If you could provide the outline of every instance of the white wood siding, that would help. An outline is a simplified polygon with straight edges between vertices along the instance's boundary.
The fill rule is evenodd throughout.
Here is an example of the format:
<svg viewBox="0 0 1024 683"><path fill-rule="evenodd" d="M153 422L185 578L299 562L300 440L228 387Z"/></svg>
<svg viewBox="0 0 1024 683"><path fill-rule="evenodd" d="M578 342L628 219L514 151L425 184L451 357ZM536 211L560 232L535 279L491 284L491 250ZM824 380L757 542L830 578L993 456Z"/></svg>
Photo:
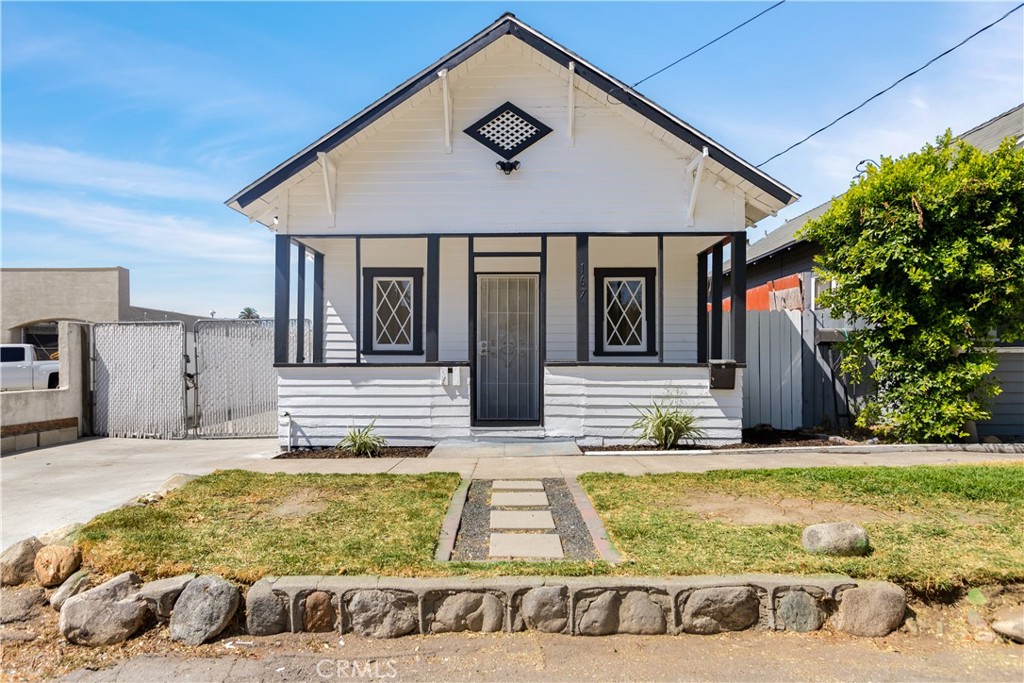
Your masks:
<svg viewBox="0 0 1024 683"><path fill-rule="evenodd" d="M352 426L362 427L374 420L377 431L395 445L430 445L444 439L461 439L487 435L483 431L470 428L469 368L459 368L460 386L441 386L439 367L384 367L368 365L360 367L292 367L279 369L280 445L288 445L290 424L292 445L322 447L336 445ZM741 438L742 370L737 371L737 388L727 391L709 390L707 368L619 368L603 366L545 368L544 427L530 434L536 436L575 438L590 444L625 444L634 441L628 429L637 416L636 406L646 406L656 399L673 398L700 418L700 426L708 432L707 444L737 443Z"/></svg>
<svg viewBox="0 0 1024 683"><path fill-rule="evenodd" d="M546 353L548 361L576 361L576 242L574 237L550 237L548 241L548 255L546 293L547 297L547 325L546 330L547 344Z"/></svg>
<svg viewBox="0 0 1024 683"><path fill-rule="evenodd" d="M678 405L694 413L699 418L699 426L709 434L706 443L717 444L738 443L741 439L742 405L742 369L738 369L736 388L732 390L709 390L708 368L664 367L633 367L583 366L577 367L548 367L545 372L545 428L547 436L583 438L594 444L627 444L635 440L628 427L638 418L637 407L650 406L654 400L671 399Z"/></svg>
<svg viewBox="0 0 1024 683"><path fill-rule="evenodd" d="M576 100L574 145L567 141L567 71L513 38L503 38L450 73L454 113L452 153L444 151L442 103L439 84L434 84L329 154L335 169L329 176L335 214L328 214L321 166L315 163L288 185L282 229L292 234L347 233L475 233L599 231L731 231L743 229L744 197L736 192L730 174L705 172L693 226L685 224L690 191L685 168L696 151L579 81ZM520 154L521 169L507 177L495 169L496 154L461 132L503 102L510 101L553 128L553 132Z"/></svg>

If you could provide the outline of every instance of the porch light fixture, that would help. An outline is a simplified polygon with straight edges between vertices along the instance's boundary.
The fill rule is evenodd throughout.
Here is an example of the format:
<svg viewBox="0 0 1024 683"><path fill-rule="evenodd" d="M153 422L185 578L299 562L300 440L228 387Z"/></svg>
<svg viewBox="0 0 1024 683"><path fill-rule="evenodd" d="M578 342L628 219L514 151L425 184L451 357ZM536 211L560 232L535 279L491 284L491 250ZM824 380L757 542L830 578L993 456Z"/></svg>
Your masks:
<svg viewBox="0 0 1024 683"><path fill-rule="evenodd" d="M500 160L495 163L496 168L500 170L507 176L511 175L512 172L519 169L521 163L517 160L513 161Z"/></svg>

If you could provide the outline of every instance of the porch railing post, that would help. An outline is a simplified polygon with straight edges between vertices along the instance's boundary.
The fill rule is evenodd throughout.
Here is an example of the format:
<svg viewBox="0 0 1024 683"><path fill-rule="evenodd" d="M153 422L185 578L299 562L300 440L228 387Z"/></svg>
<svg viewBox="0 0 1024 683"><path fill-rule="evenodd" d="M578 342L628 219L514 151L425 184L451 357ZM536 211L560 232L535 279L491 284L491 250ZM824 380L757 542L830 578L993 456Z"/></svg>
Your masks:
<svg viewBox="0 0 1024 683"><path fill-rule="evenodd" d="M747 358L746 335L746 233L735 233L732 240L731 260L732 264L731 288L732 334L733 359L738 363L745 363Z"/></svg>
<svg viewBox="0 0 1024 683"><path fill-rule="evenodd" d="M576 356L578 362L587 362L590 358L590 352L589 329L590 325L588 288L589 282L589 235L576 235Z"/></svg>
<svg viewBox="0 0 1024 683"><path fill-rule="evenodd" d="M278 234L275 239L275 260L276 266L275 289L274 328L274 363L285 363L289 362L288 353L288 341L290 285L290 259L291 241L289 236Z"/></svg>
<svg viewBox="0 0 1024 683"><path fill-rule="evenodd" d="M305 297L306 247L299 243L297 251L297 265L296 282L297 286L296 299L296 363L305 363Z"/></svg>
<svg viewBox="0 0 1024 683"><path fill-rule="evenodd" d="M439 348L439 310L440 288L439 280L440 272L440 237L436 235L427 236L426 310L425 361L429 363L438 362Z"/></svg>
<svg viewBox="0 0 1024 683"><path fill-rule="evenodd" d="M324 349L325 335L324 320L325 316L324 305L324 254L315 251L314 256L313 311L313 320L312 324L313 344L313 363L324 363Z"/></svg>
<svg viewBox="0 0 1024 683"><path fill-rule="evenodd" d="M708 254L706 251L697 255L697 309L696 313L697 321L697 363L704 363L708 362Z"/></svg>
<svg viewBox="0 0 1024 683"><path fill-rule="evenodd" d="M721 359L723 348L723 304L722 300L723 294L723 246L721 241L713 247L712 256L711 311L711 344L710 355L712 359Z"/></svg>

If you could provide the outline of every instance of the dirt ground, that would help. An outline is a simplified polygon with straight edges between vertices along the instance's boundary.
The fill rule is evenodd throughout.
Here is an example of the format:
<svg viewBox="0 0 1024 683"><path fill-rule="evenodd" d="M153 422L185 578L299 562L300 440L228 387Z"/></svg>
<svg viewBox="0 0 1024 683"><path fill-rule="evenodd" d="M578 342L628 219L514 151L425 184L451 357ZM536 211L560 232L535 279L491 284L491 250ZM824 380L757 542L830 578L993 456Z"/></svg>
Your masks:
<svg viewBox="0 0 1024 683"><path fill-rule="evenodd" d="M0 665L3 681L55 680L168 682L184 680L221 681L307 681L351 679L548 681L577 680L842 681L853 680L1020 681L1024 678L1024 646L1008 644L977 624L997 608L1024 600L1024 586L985 588L986 604L978 607L965 599L951 604L912 603L910 617L900 631L881 639L854 638L827 629L808 634L750 631L709 636L620 636L589 638L533 633L414 636L384 641L339 634L287 634L258 638L243 634L235 625L214 642L193 649L170 641L166 626L154 626L127 643L92 649L68 645L57 631L57 613L46 606L30 622L3 627L4 634L14 629L37 635L31 642L3 641Z"/></svg>

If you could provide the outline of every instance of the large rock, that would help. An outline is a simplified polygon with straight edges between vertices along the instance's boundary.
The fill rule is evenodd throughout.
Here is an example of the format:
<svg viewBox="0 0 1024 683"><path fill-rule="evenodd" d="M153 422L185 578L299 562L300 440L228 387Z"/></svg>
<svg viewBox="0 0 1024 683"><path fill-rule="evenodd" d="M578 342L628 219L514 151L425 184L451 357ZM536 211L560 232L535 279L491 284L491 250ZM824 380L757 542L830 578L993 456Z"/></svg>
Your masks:
<svg viewBox="0 0 1024 683"><path fill-rule="evenodd" d="M785 630L801 632L815 631L821 628L824 621L824 613L814 597L802 590L794 590L786 593L780 598L776 612L782 626Z"/></svg>
<svg viewBox="0 0 1024 683"><path fill-rule="evenodd" d="M246 596L246 628L249 634L256 636L263 636L279 634L288 630L288 615L284 599L273 592L270 583L264 580L260 580L249 589Z"/></svg>
<svg viewBox="0 0 1024 683"><path fill-rule="evenodd" d="M33 573L35 556L44 545L34 536L18 542L4 550L0 555L0 585L7 586L20 584L27 580Z"/></svg>
<svg viewBox="0 0 1024 683"><path fill-rule="evenodd" d="M314 591L305 598L303 612L303 631L312 633L333 631L337 623L337 612L333 603L332 594L322 591Z"/></svg>
<svg viewBox="0 0 1024 683"><path fill-rule="evenodd" d="M351 618L353 631L360 635L381 638L392 638L408 634L418 627L418 617L413 607L392 593L378 590L359 590L353 594L348 605Z"/></svg>
<svg viewBox="0 0 1024 683"><path fill-rule="evenodd" d="M81 564L81 553L73 547L64 545L47 545L39 550L34 560L34 570L39 583L46 588L60 585L69 577L78 570Z"/></svg>
<svg viewBox="0 0 1024 683"><path fill-rule="evenodd" d="M666 632L666 621L665 614L662 608L652 600L648 593L641 591L629 591L623 599L619 608L619 620L618 633L641 635L649 635L662 634Z"/></svg>
<svg viewBox="0 0 1024 683"><path fill-rule="evenodd" d="M36 587L27 587L18 589L8 588L0 589L0 625L28 620L33 614L37 605L42 604L44 597L43 589Z"/></svg>
<svg viewBox="0 0 1024 683"><path fill-rule="evenodd" d="M189 581L175 602L169 625L171 639L191 645L197 646L213 638L222 632L229 623L237 610L240 601L238 589L233 585L220 577L209 575L203 575Z"/></svg>
<svg viewBox="0 0 1024 683"><path fill-rule="evenodd" d="M842 593L836 621L837 628L852 635L870 637L877 637L887 635L899 627L902 622L906 609L906 597L904 591L896 585L880 583L866 585L848 589Z"/></svg>
<svg viewBox="0 0 1024 683"><path fill-rule="evenodd" d="M1011 606L1000 610L993 615L993 619L990 626L993 631L1004 637L1019 643L1024 643L1024 605Z"/></svg>
<svg viewBox="0 0 1024 683"><path fill-rule="evenodd" d="M80 570L69 576L51 596L49 602L52 608L59 611L67 599L84 591L90 588L91 584L90 573L86 570Z"/></svg>
<svg viewBox="0 0 1024 683"><path fill-rule="evenodd" d="M106 645L125 641L137 632L145 622L149 611L144 601L139 597L138 592L142 582L133 572L126 572L97 587L67 598L61 609L59 623L62 634L72 643L89 646Z"/></svg>
<svg viewBox="0 0 1024 683"><path fill-rule="evenodd" d="M586 606L578 622L578 632L583 635L594 636L610 635L616 633L618 629L618 612L622 602L618 593L612 589L604 592Z"/></svg>
<svg viewBox="0 0 1024 683"><path fill-rule="evenodd" d="M163 579L147 583L140 589L139 593L157 618L165 620L170 618L176 601L189 582L196 578L196 573L189 573Z"/></svg>
<svg viewBox="0 0 1024 683"><path fill-rule="evenodd" d="M437 633L469 631L484 632L495 632L501 630L504 622L504 608L500 600L488 593L471 593L465 592L445 597L436 611L430 627L431 632Z"/></svg>
<svg viewBox="0 0 1024 683"><path fill-rule="evenodd" d="M568 613L566 601L566 590L561 587L551 586L531 589L523 595L521 603L521 612L526 628L551 633L560 633L564 632L568 623Z"/></svg>
<svg viewBox="0 0 1024 683"><path fill-rule="evenodd" d="M805 528L802 534L802 547L810 553L842 556L858 556L867 554L870 549L869 537L862 527L849 522L836 522L811 525Z"/></svg>
<svg viewBox="0 0 1024 683"><path fill-rule="evenodd" d="M725 631L735 631L747 629L756 624L759 618L759 600L755 591L748 587L721 587L695 590L686 601L681 617L682 630L688 633L709 635Z"/></svg>
<svg viewBox="0 0 1024 683"><path fill-rule="evenodd" d="M40 535L39 540L45 545L59 544L60 545L74 545L73 540L73 536L83 527L83 523L70 523L50 530Z"/></svg>

